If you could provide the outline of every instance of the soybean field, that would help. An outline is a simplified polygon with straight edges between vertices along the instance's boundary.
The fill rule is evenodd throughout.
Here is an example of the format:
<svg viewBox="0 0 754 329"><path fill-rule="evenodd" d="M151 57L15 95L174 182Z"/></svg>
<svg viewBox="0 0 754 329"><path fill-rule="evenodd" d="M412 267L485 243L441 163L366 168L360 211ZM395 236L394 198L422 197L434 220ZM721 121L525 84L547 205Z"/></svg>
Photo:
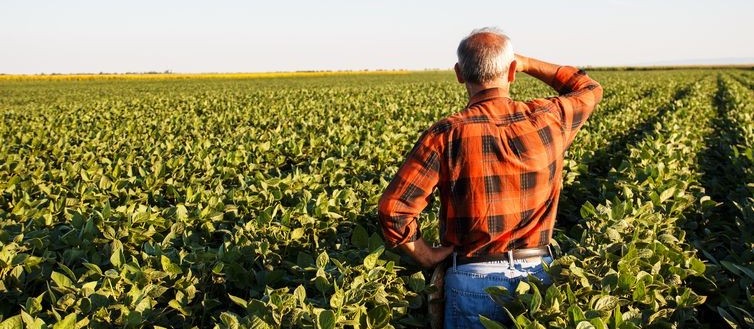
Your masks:
<svg viewBox="0 0 754 329"><path fill-rule="evenodd" d="M384 247L377 219L377 201L420 134L434 122L464 108L467 94L449 71L332 74L173 76L0 76L0 328L192 328L419 328L428 326L427 294L437 289L427 281L431 274L398 252ZM554 283L547 287L533 279L510 291L492 287L489 292L514 318L516 328L754 328L754 73L745 69L678 69L669 70L589 72L605 89L605 97L567 152L554 248L558 258L548 269ZM553 96L554 92L535 79L519 77L513 85L513 99ZM438 241L437 202L420 217L422 233L428 241ZM502 328L501 324L485 320L487 328Z"/></svg>

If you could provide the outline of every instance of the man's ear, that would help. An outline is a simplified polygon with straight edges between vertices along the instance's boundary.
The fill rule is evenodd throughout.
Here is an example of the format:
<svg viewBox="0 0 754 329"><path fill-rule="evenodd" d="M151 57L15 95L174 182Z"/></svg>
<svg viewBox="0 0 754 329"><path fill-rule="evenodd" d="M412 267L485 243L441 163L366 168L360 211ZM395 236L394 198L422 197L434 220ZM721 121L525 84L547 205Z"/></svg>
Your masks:
<svg viewBox="0 0 754 329"><path fill-rule="evenodd" d="M454 69L458 83L464 84L465 82L465 81L462 76L460 68L460 66L457 62L454 66Z"/></svg>
<svg viewBox="0 0 754 329"><path fill-rule="evenodd" d="M510 65L508 69L508 72L507 81L512 84L515 79L517 65L517 61L515 60L513 60Z"/></svg>

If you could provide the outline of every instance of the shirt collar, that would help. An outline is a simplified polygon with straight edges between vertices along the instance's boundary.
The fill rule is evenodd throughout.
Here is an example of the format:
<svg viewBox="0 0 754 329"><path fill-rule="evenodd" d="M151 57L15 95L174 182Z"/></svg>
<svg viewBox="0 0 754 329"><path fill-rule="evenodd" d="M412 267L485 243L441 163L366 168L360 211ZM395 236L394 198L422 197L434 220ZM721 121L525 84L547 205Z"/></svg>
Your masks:
<svg viewBox="0 0 754 329"><path fill-rule="evenodd" d="M470 107L478 103L496 98L506 98L509 100L511 99L507 96L504 96L503 89L495 87L494 88L490 88L482 90L473 95L470 99L467 107Z"/></svg>

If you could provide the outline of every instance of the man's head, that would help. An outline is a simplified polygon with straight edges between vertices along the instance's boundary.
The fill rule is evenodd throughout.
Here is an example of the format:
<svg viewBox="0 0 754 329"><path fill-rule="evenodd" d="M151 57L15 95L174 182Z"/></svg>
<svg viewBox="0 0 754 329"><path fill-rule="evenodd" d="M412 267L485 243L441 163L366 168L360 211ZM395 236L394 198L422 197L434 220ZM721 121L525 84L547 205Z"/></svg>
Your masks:
<svg viewBox="0 0 754 329"><path fill-rule="evenodd" d="M487 27L472 31L470 35L463 39L460 43L457 50L458 62L455 66L456 74L458 78L459 82L480 85L485 85L498 82L508 83L513 81L515 74L515 67L514 54L510 39L500 29Z"/></svg>

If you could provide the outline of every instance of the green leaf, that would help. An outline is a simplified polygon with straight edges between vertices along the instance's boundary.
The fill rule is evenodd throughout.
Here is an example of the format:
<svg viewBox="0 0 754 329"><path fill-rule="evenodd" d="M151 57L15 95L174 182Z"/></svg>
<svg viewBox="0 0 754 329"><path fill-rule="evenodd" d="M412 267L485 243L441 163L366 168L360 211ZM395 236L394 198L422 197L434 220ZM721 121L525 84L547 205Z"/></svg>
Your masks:
<svg viewBox="0 0 754 329"><path fill-rule="evenodd" d="M35 316L41 311L42 311L42 301L45 294L44 292L39 295L40 296L34 297L28 297L25 304L25 309L30 315Z"/></svg>
<svg viewBox="0 0 754 329"><path fill-rule="evenodd" d="M378 248L384 248L384 243L382 239L379 234L373 232L369 239L368 248L370 251L374 251Z"/></svg>
<svg viewBox="0 0 754 329"><path fill-rule="evenodd" d="M411 275L408 279L408 285L411 290L415 292L421 292L425 289L426 283L426 281L421 271L420 271Z"/></svg>
<svg viewBox="0 0 754 329"><path fill-rule="evenodd" d="M302 307L306 304L306 290L303 285L300 285L294 290L294 294Z"/></svg>
<svg viewBox="0 0 754 329"><path fill-rule="evenodd" d="M23 254L18 254L14 256L11 262L11 266L15 266L23 263L28 259L30 255L29 254L21 253Z"/></svg>
<svg viewBox="0 0 754 329"><path fill-rule="evenodd" d="M676 296L676 302L679 308L688 308L695 307L699 305L703 304L706 299L706 296L700 296L695 293L689 288L682 288L683 292L680 296Z"/></svg>
<svg viewBox="0 0 754 329"><path fill-rule="evenodd" d="M250 328L253 329L270 329L275 328L267 322L262 318L258 316L253 316L252 315L250 323L251 321Z"/></svg>
<svg viewBox="0 0 754 329"><path fill-rule="evenodd" d="M0 329L24 329L22 317L21 315L16 315L11 317L10 317L1 322L0 323Z"/></svg>
<svg viewBox="0 0 754 329"><path fill-rule="evenodd" d="M744 309L740 307L735 306L731 306L737 311L739 315L743 320L745 325L750 328L754 327L754 316L752 316L751 312L750 314L751 310Z"/></svg>
<svg viewBox="0 0 754 329"><path fill-rule="evenodd" d="M676 188L674 187L670 187L662 192L659 197L660 203L664 203L667 200L671 198L675 194Z"/></svg>
<svg viewBox="0 0 754 329"><path fill-rule="evenodd" d="M614 310L613 315L610 319L610 323L609 327L612 328L620 328L620 327L623 322L623 316L621 311L620 310L620 305L618 305Z"/></svg>
<svg viewBox="0 0 754 329"><path fill-rule="evenodd" d="M384 250L384 246L379 246L376 250L372 252L364 258L363 265L368 269L372 269L375 267L380 256Z"/></svg>
<svg viewBox="0 0 754 329"><path fill-rule="evenodd" d="M183 273L181 268L177 265L171 262L171 261L167 256L163 255L161 255L161 263L163 270L164 271L170 274L181 274Z"/></svg>
<svg viewBox="0 0 754 329"><path fill-rule="evenodd" d="M611 209L611 214L612 218L618 220L622 218L623 218L625 210L625 203L618 203L614 205L613 205Z"/></svg>
<svg viewBox="0 0 754 329"><path fill-rule="evenodd" d="M317 268L324 268L327 264L329 261L329 257L327 253L328 252L323 251L323 252L319 254L316 260L316 264Z"/></svg>
<svg viewBox="0 0 754 329"><path fill-rule="evenodd" d="M570 321L570 322L574 323L578 323L586 320L586 318L583 312L579 306L577 305L571 305L567 310Z"/></svg>
<svg viewBox="0 0 754 329"><path fill-rule="evenodd" d="M538 311L542 302L542 297L540 292L536 285L532 284L530 285L532 292L531 297L529 305L529 313L532 317L533 316L535 315L536 311Z"/></svg>
<svg viewBox="0 0 754 329"><path fill-rule="evenodd" d="M324 310L319 314L318 319L318 324L317 328L320 329L334 329L336 320L334 312L331 310Z"/></svg>
<svg viewBox="0 0 754 329"><path fill-rule="evenodd" d="M516 316L515 323L516 327L521 328L527 328L527 329L531 326L532 322L532 321L527 318L524 314L520 314L517 318Z"/></svg>
<svg viewBox="0 0 754 329"><path fill-rule="evenodd" d="M91 282L87 282L82 285L80 291L83 296L87 297L93 293L94 293L98 283L97 281L89 281Z"/></svg>
<svg viewBox="0 0 754 329"><path fill-rule="evenodd" d="M569 304L575 304L576 302L576 298L575 294L572 290L570 286L571 285L566 285L566 297Z"/></svg>
<svg viewBox="0 0 754 329"><path fill-rule="evenodd" d="M324 293L328 291L330 289L331 285L328 279L321 275L319 275L315 277L315 286L320 292Z"/></svg>
<svg viewBox="0 0 754 329"><path fill-rule="evenodd" d="M304 236L305 234L305 229L303 228L295 228L295 229L291 231L291 237L290 235L291 240L298 240Z"/></svg>
<svg viewBox="0 0 754 329"><path fill-rule="evenodd" d="M595 207L588 201L582 205L580 212L581 217L585 219L587 219L597 215L597 213Z"/></svg>
<svg viewBox="0 0 754 329"><path fill-rule="evenodd" d="M487 292L490 296L499 306L503 307L511 298L511 292L506 289L505 287L501 286L492 286L485 288L485 292Z"/></svg>
<svg viewBox="0 0 754 329"><path fill-rule="evenodd" d="M386 327L389 323L391 315L390 309L385 305L380 305L368 311L367 318L369 323L371 327L376 328L381 328Z"/></svg>
<svg viewBox="0 0 754 329"><path fill-rule="evenodd" d="M593 325L595 329L607 329L607 327L603 320L600 318L594 318L589 320L589 322Z"/></svg>
<svg viewBox="0 0 754 329"><path fill-rule="evenodd" d="M307 268L313 266L315 263L315 261L311 255L307 253L300 251L299 251L297 255L297 260L296 264L300 267L303 268Z"/></svg>
<svg viewBox="0 0 754 329"><path fill-rule="evenodd" d="M338 260L334 258L331 258L330 260L336 267L340 273L345 273L348 271L344 265Z"/></svg>
<svg viewBox="0 0 754 329"><path fill-rule="evenodd" d="M657 323L658 324L666 323L670 318L672 314L675 310L671 309L664 308L659 310L651 315L650 316L648 322L651 324Z"/></svg>
<svg viewBox="0 0 754 329"><path fill-rule="evenodd" d="M634 301L637 302L642 302L645 298L646 294L644 282L643 280L639 280L636 284L634 291L632 295Z"/></svg>
<svg viewBox="0 0 754 329"><path fill-rule="evenodd" d="M176 218L181 221L186 221L188 218L188 211L184 204L180 204L176 206Z"/></svg>
<svg viewBox="0 0 754 329"><path fill-rule="evenodd" d="M110 259L111 264L117 269L119 269L126 263L125 258L122 247L122 243L119 241L115 240L112 244L113 248L112 249L112 253Z"/></svg>
<svg viewBox="0 0 754 329"><path fill-rule="evenodd" d="M618 306L619 299L617 297L609 295L605 295L598 298L594 304L593 308L600 311L610 311L614 309Z"/></svg>
<svg viewBox="0 0 754 329"><path fill-rule="evenodd" d="M547 289L545 294L544 301L544 305L549 308L553 310L559 310L562 297L561 293L555 285L550 285Z"/></svg>
<svg viewBox="0 0 754 329"><path fill-rule="evenodd" d="M734 262L733 266L735 266L738 270L744 274L750 278L748 279L754 280L754 271L753 271L750 269L739 264L735 264Z"/></svg>
<svg viewBox="0 0 754 329"><path fill-rule="evenodd" d="M354 229L351 236L351 242L355 247L360 249L364 249L368 248L369 243L369 239L367 231L362 226L357 224Z"/></svg>
<svg viewBox="0 0 754 329"><path fill-rule="evenodd" d="M21 316L25 327L28 328L45 328L47 327L45 323L42 319L33 317L28 313L24 311L21 311Z"/></svg>
<svg viewBox="0 0 754 329"><path fill-rule="evenodd" d="M521 295L525 294L529 291L531 286L529 283L522 281L520 281L515 289L516 296L517 295Z"/></svg>
<svg viewBox="0 0 754 329"><path fill-rule="evenodd" d="M72 313L67 315L64 319L54 324L52 328L55 329L75 329L76 327L76 313Z"/></svg>
<svg viewBox="0 0 754 329"><path fill-rule="evenodd" d="M343 290L336 287L336 290L332 295L330 299L330 306L334 309L339 309L343 307L344 305L345 300L345 296Z"/></svg>
<svg viewBox="0 0 754 329"><path fill-rule="evenodd" d="M188 313L183 307L177 300L173 299L168 302L168 306L169 306L180 312L180 313L184 315L188 315Z"/></svg>
<svg viewBox="0 0 754 329"><path fill-rule="evenodd" d="M706 270L706 265L699 258L695 257L691 257L690 260L691 269L697 273L698 274L703 274Z"/></svg>
<svg viewBox="0 0 754 329"><path fill-rule="evenodd" d="M576 325L576 329L596 329L594 325L591 322L587 321L581 321Z"/></svg>
<svg viewBox="0 0 754 329"><path fill-rule="evenodd" d="M482 315L479 315L479 319L483 326L488 329L505 329L505 328L502 324L492 320Z"/></svg>
<svg viewBox="0 0 754 329"><path fill-rule="evenodd" d="M718 305L717 310L718 312L721 316L731 328L735 329L739 328L737 320L729 313L724 309Z"/></svg>
<svg viewBox="0 0 754 329"><path fill-rule="evenodd" d="M220 319L222 323L223 324L229 329L236 329L240 328L240 324L238 320L238 316L232 313L228 312L224 312L220 314Z"/></svg>
<svg viewBox="0 0 754 329"><path fill-rule="evenodd" d="M72 280L63 274L53 271L51 274L51 278L56 285L57 287L64 288L71 288L73 284Z"/></svg>
<svg viewBox="0 0 754 329"><path fill-rule="evenodd" d="M222 271L225 266L225 264L221 262L218 262L213 266L212 271L215 274L222 274Z"/></svg>
<svg viewBox="0 0 754 329"><path fill-rule="evenodd" d="M245 309L248 307L248 302L245 300L239 297L234 296L230 294L228 294L230 300L237 305L238 305Z"/></svg>
<svg viewBox="0 0 754 329"><path fill-rule="evenodd" d="M133 328L138 326L141 322L142 323L143 319L140 312L136 311L131 311L133 312L128 313L127 318L125 322L125 327L129 328Z"/></svg>

